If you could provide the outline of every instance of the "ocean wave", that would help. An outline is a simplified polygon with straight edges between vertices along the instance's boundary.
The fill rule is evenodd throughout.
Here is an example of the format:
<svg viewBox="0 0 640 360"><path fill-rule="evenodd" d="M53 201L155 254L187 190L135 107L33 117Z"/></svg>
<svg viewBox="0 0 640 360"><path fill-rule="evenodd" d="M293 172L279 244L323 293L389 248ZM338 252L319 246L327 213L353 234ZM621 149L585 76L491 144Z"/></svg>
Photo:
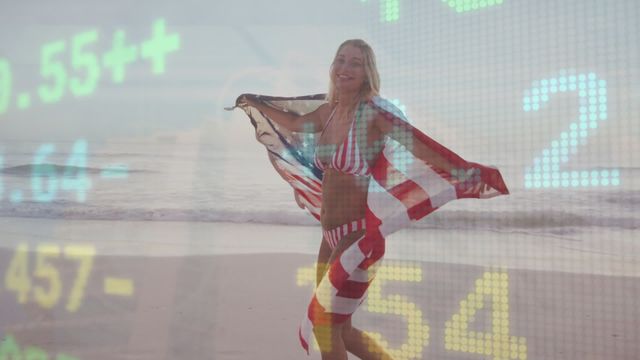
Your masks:
<svg viewBox="0 0 640 360"><path fill-rule="evenodd" d="M24 202L20 204L0 203L0 217L19 217L70 220L156 221L217 222L252 223L307 226L319 225L317 221L301 210L284 211L280 209L266 210L236 210L215 208L197 209L147 208L119 208L81 204L69 201L58 200L51 203ZM418 228L500 230L516 230L547 231L560 234L574 231L570 229L597 227L636 230L640 228L640 219L638 218L599 213L578 213L559 210L544 209L531 211L483 211L449 210L444 208L411 225Z"/></svg>
<svg viewBox="0 0 640 360"><path fill-rule="evenodd" d="M70 166L54 164L45 163L41 164L25 164L2 168L0 168L0 174L9 175L20 177L31 177L35 168L40 167L41 173L45 174L51 170L57 174L62 174L66 171L74 174L80 171L85 171L85 173L92 175L99 174L105 169L103 168L87 167ZM135 169L128 168L124 170L115 169L115 171L123 171L127 173L148 173L152 172L151 170Z"/></svg>
<svg viewBox="0 0 640 360"><path fill-rule="evenodd" d="M634 191L623 191L617 193L607 194L606 196L602 196L603 200L609 203L627 207L631 210L635 211L639 208L640 204L640 192Z"/></svg>

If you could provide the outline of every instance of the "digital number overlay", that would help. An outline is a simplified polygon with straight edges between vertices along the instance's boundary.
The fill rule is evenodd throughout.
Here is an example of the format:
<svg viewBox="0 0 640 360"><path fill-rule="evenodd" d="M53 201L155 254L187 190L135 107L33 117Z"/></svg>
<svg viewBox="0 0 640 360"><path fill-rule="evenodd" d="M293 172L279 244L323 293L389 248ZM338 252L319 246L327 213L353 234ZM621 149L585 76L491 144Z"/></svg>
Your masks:
<svg viewBox="0 0 640 360"><path fill-rule="evenodd" d="M31 360L45 360L49 359L56 360L79 360L78 358L67 355L63 353L59 353L51 356L41 348L34 346L26 346L28 345L21 346L11 334L10 334L0 341L0 360L28 359Z"/></svg>
<svg viewBox="0 0 640 360"><path fill-rule="evenodd" d="M584 147L587 143L587 138L594 135L597 129L606 123L607 117L607 84L605 80L601 79L594 73L582 73L578 74L573 70L561 70L560 76L534 81L531 89L526 90L523 99L523 111L528 112L541 111L544 105L549 102L555 94L566 92L577 92L579 99L579 118L570 121L568 129L560 133L560 137L551 141L550 146L542 150L541 156L535 157L533 165L525 168L525 188L594 187L607 187L620 185L619 169L561 171L561 165L569 162L570 157L578 152L579 145Z"/></svg>
<svg viewBox="0 0 640 360"><path fill-rule="evenodd" d="M401 318L406 326L406 339L400 346L391 347L384 334L370 331L369 335L376 339L395 360L422 359L424 349L429 345L432 334L432 327L440 329L444 328L444 348L448 351L483 355L491 359L510 359L523 360L527 359L527 343L525 338L512 335L510 328L509 291L509 277L507 272L503 270L486 271L477 279L467 295L460 300L458 308L444 324L430 324L419 305L406 296L398 294L384 295L383 287L390 282L411 283L420 283L423 279L422 268L417 265L389 262L376 269L375 280L371 283L363 308L366 312ZM316 281L316 265L298 268L296 280L297 286L314 286ZM484 331L474 331L470 328L480 310L490 313L490 327ZM320 348L315 344L316 351Z"/></svg>
<svg viewBox="0 0 640 360"><path fill-rule="evenodd" d="M85 202L87 198L87 193L92 187L93 181L87 171L87 160L88 144L86 140L81 139L74 142L69 156L64 167L51 163L49 159L56 151L55 145L50 143L44 144L39 147L34 155L31 165L31 198L25 198L25 189L5 189L3 178L4 160L3 156L0 152L0 202L4 197L7 191L10 203L20 203L26 200L38 202L50 202L56 199L59 191L75 192L75 199L79 202ZM99 178L103 180L119 180L128 178L128 165L117 163L113 164L106 164L101 167L99 173Z"/></svg>
<svg viewBox="0 0 640 360"><path fill-rule="evenodd" d="M20 242L14 249L1 252L0 269L0 300L4 307L14 315L3 314L3 333L0 345L0 359L33 359L78 360L84 356L68 355L75 351L54 351L47 347L46 331L43 339L40 330L44 329L71 330L79 334L90 329L89 324L102 324L107 330L113 321L122 322L120 313L109 313L109 308L99 304L114 304L118 303L135 305L137 300L136 281L128 275L137 275L135 268L128 265L114 266L109 258L100 258L94 245L79 243L42 243L35 245ZM132 326L128 323L123 322L120 327ZM38 341L36 345L30 341Z"/></svg>
<svg viewBox="0 0 640 360"><path fill-rule="evenodd" d="M450 8L458 13L470 12L493 6L502 4L505 0L440 0ZM380 14L380 22L384 23L387 22L397 22L400 18L400 0L379 0ZM367 3L367 0L359 0L363 3ZM427 1L429 0L422 0Z"/></svg>
<svg viewBox="0 0 640 360"><path fill-rule="evenodd" d="M127 66L139 61L144 61L150 63L152 75L160 75L165 72L167 55L180 50L181 39L179 34L168 30L164 19L159 19L153 23L150 37L137 43L128 39L124 30L118 30L111 34L111 38L105 38L96 30L89 30L64 39L53 41L43 45L40 54L40 73L43 82L36 90L14 89L14 76L8 59L0 58L0 117L12 109L21 111L29 109L34 103L51 104L61 101L65 96L84 97L94 93L102 79L117 84L125 82ZM110 42L112 48L105 53L99 54L92 48L100 42ZM70 63L64 59L71 59Z"/></svg>
<svg viewBox="0 0 640 360"><path fill-rule="evenodd" d="M91 245L73 245L41 244L32 249L26 243L17 246L11 259L3 270L4 290L14 294L16 303L21 304L33 303L42 308L49 309L62 305L66 311L72 313L78 311L85 301L86 288L89 282L93 283L97 282L103 284L102 288L104 295L129 297L134 294L135 286L132 279L105 275L102 279L92 278L96 253L95 247ZM75 265L75 274L72 279L65 278L60 268L64 266Z"/></svg>

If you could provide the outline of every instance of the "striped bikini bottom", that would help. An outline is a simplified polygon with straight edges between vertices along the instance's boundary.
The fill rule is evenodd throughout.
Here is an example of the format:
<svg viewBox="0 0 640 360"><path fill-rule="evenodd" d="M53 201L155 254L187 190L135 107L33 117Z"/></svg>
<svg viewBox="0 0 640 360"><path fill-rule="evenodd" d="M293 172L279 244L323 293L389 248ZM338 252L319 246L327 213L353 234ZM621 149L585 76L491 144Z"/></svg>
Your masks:
<svg viewBox="0 0 640 360"><path fill-rule="evenodd" d="M330 230L323 230L323 237L324 239L332 250L337 246L340 240L350 233L365 229L365 218L361 218L363 219L353 221L342 225Z"/></svg>
<svg viewBox="0 0 640 360"><path fill-rule="evenodd" d="M306 313L299 328L299 338L302 346L309 354L309 346L313 328L317 326L330 326L340 324L349 319L365 299L367 289L373 280L377 268L384 254L385 240L381 233L377 231L371 231L361 236L348 247L328 265L328 269L314 291ZM324 238L333 249L345 235L366 228L366 220L362 219L351 222L330 230L323 231Z"/></svg>

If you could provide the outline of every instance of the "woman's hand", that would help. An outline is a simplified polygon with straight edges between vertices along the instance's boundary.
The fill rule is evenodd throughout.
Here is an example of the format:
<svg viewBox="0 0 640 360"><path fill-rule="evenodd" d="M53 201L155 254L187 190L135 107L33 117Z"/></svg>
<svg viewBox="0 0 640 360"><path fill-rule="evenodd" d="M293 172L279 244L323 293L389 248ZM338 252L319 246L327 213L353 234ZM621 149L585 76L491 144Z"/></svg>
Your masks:
<svg viewBox="0 0 640 360"><path fill-rule="evenodd" d="M249 99L244 95L239 99L238 100L236 105L240 107L244 107L248 105L252 105L249 103Z"/></svg>
<svg viewBox="0 0 640 360"><path fill-rule="evenodd" d="M249 106L256 107L257 107L258 102L257 102L253 99L244 95L239 99L239 101L237 105L241 107Z"/></svg>

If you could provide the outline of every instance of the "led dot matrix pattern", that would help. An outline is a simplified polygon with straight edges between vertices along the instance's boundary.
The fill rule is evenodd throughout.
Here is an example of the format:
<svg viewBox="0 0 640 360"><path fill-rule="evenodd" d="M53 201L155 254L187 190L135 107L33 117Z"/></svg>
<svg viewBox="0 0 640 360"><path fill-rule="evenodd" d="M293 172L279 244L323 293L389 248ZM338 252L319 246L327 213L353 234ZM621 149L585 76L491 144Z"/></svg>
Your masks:
<svg viewBox="0 0 640 360"><path fill-rule="evenodd" d="M380 14L381 18L380 19L381 22L391 22L398 21L399 17L399 0L384 0L380 2L381 9Z"/></svg>
<svg viewBox="0 0 640 360"><path fill-rule="evenodd" d="M22 359L39 360L44 359L67 360L78 360L77 358L65 354L59 353L54 357L53 354L51 357L41 348L34 346L24 346L22 350L20 346L13 336L9 334L4 338L0 344L0 360L17 359Z"/></svg>
<svg viewBox="0 0 640 360"><path fill-rule="evenodd" d="M454 168L451 171L451 177L457 180L459 185L456 185L464 190L471 189L478 184L481 180L481 170L477 168L464 169L462 168L458 169Z"/></svg>
<svg viewBox="0 0 640 360"><path fill-rule="evenodd" d="M441 1L459 13L468 12L502 4L504 0L443 0ZM380 23L398 22L400 15L400 7L399 0L380 0ZM364 4L367 0L361 0Z"/></svg>
<svg viewBox="0 0 640 360"><path fill-rule="evenodd" d="M458 13L467 12L477 10L484 8L502 4L504 0L441 0L447 4Z"/></svg>
<svg viewBox="0 0 640 360"><path fill-rule="evenodd" d="M37 88L30 91L22 89L14 89L15 78L8 60L0 57L0 116L9 111L12 101L15 101L15 107L19 110L28 110L34 103L33 95L38 94L36 98L43 104L53 104L72 94L76 98L92 95L98 88L105 72L111 72L111 82L119 84L124 82L126 75L126 67L140 60L150 61L153 75L165 74L167 56L181 49L181 35L174 32L168 33L164 19L159 19L154 22L151 37L137 45L127 42L125 30L118 30L113 35L112 48L104 53L100 53L99 45L104 36L94 29L81 32L69 37L44 44L41 49L40 64L40 73L43 81Z"/></svg>
<svg viewBox="0 0 640 360"><path fill-rule="evenodd" d="M387 261L385 265L377 269L376 278L370 285L365 309L369 312L402 317L407 325L407 334L406 341L397 348L390 348L388 342L383 339L382 334L373 332L366 332L382 346L395 359L421 359L424 347L428 345L430 337L430 330L419 306L412 302L405 296L393 294L383 297L382 288L387 281L410 282L422 282L422 269L417 265ZM400 333L405 329L398 329Z"/></svg>
<svg viewBox="0 0 640 360"><path fill-rule="evenodd" d="M375 280L370 285L364 308L365 311L390 316L400 316L406 324L406 341L397 348L391 348L381 333L373 332L366 333L388 352L393 358L398 360L421 359L424 348L429 344L430 330L418 305L412 302L405 296L394 294L387 294L383 289L384 284L389 281L400 282L422 282L422 269L417 265L389 261L377 268ZM299 268L296 275L296 282L299 287L316 283L316 266ZM314 348L319 349L316 342ZM405 329L399 329L403 333Z"/></svg>
<svg viewBox="0 0 640 360"><path fill-rule="evenodd" d="M380 0L380 22L384 23L387 22L393 22L398 21L400 12L399 0ZM361 0L362 3L366 2L366 0Z"/></svg>
<svg viewBox="0 0 640 360"><path fill-rule="evenodd" d="M496 360L518 359L523 360L527 359L527 347L525 337L510 336L509 313L509 287L508 273L501 271L494 272L484 272L483 277L476 280L474 289L465 300L460 301L459 312L445 323L445 348L450 351L481 354ZM477 311L484 308L485 300L488 296L491 301L491 333L469 330L469 324L474 322Z"/></svg>
<svg viewBox="0 0 640 360"><path fill-rule="evenodd" d="M549 101L552 94L561 92L576 91L579 96L579 120L570 123L569 130L561 133L560 138L552 141L549 147L542 150L542 154L534 159L534 166L525 168L525 188L618 186L620 184L619 169L585 171L560 171L560 165L569 162L570 156L578 152L578 145L585 145L587 137L594 134L598 126L598 122L607 120L607 86L606 81L598 78L595 73L581 74L575 74L575 70L562 70L559 77L535 81L531 89L526 91L523 98L523 111L528 112L540 110L543 104Z"/></svg>
<svg viewBox="0 0 640 360"><path fill-rule="evenodd" d="M404 104L403 105L399 99L390 99L390 102L400 109L400 110L406 117L406 107Z"/></svg>
<svg viewBox="0 0 640 360"><path fill-rule="evenodd" d="M394 137L402 139L401 141L409 147L405 146L406 150L402 151L398 149L400 144L395 144L395 150L393 154L393 161L400 172L407 173L409 167L413 162L413 156L406 152L408 151L412 151L413 140L413 136L411 132L400 129L401 131L395 133ZM396 108L389 107L384 109L399 116L398 112L399 110L406 119L409 124L410 122L406 115L406 106L398 99L390 99L390 101ZM398 181L402 181L402 179L397 179ZM373 148L371 151L375 151Z"/></svg>

